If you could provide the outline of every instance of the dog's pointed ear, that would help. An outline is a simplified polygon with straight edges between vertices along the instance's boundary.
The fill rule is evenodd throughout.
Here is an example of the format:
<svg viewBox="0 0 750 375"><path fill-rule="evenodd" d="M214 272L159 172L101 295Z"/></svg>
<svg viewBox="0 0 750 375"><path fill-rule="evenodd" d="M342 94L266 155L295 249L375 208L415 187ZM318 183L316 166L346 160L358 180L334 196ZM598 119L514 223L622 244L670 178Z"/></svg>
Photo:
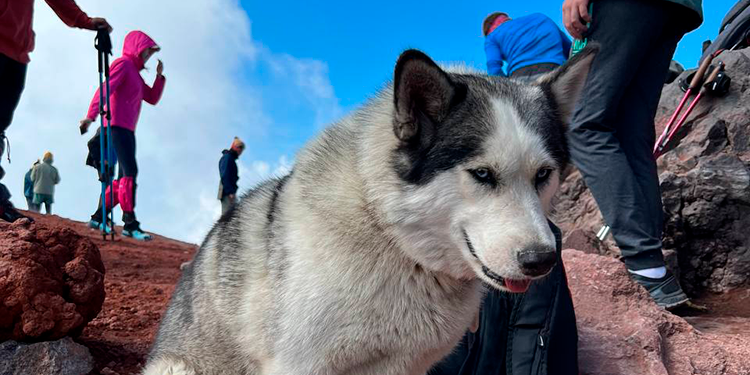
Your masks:
<svg viewBox="0 0 750 375"><path fill-rule="evenodd" d="M395 135L402 141L410 143L421 138L420 133L430 132L435 125L443 121L456 101L465 95L465 86L457 84L451 80L450 76L425 54L417 50L412 49L403 52L397 61L394 74L393 97L395 109L394 126Z"/></svg>
<svg viewBox="0 0 750 375"><path fill-rule="evenodd" d="M577 54L564 65L552 72L540 78L538 82L541 86L546 87L551 93L557 105L563 123L567 125L570 123L573 113L587 79L592 63L600 48L597 43L590 43L587 47Z"/></svg>

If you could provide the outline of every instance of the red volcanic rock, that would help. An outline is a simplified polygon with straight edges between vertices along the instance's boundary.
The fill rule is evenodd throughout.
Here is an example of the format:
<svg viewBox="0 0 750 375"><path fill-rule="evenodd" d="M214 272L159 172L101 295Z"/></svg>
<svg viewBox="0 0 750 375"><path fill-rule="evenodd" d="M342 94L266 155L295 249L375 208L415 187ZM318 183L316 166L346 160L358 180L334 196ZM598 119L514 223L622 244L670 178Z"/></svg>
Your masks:
<svg viewBox="0 0 750 375"><path fill-rule="evenodd" d="M26 219L12 224L0 221L0 341L11 340L30 342L59 339L67 335L79 333L88 322L95 318L101 309L105 298L104 283L104 268L98 248L89 240L66 228L49 228L42 224L31 224Z"/></svg>
<svg viewBox="0 0 750 375"><path fill-rule="evenodd" d="M750 373L750 338L738 331L712 333L699 331L682 318L666 311L655 304L644 289L631 280L622 263L610 257L585 253L575 250L564 250L563 255L576 313L579 336L579 359L581 374L598 375L632 374L647 375L690 374L715 375L745 375Z"/></svg>

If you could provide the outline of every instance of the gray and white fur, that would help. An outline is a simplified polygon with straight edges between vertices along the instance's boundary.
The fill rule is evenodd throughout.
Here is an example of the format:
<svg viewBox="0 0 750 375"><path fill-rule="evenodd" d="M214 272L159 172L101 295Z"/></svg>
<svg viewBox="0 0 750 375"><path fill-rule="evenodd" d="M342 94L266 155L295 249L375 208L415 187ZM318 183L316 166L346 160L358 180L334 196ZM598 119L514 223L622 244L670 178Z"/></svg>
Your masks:
<svg viewBox="0 0 750 375"><path fill-rule="evenodd" d="M319 375L380 375L425 374L431 365L447 355L475 320L485 285L503 290L545 275L554 264L555 239L545 220L562 171L569 161L564 132L597 49L593 45L561 68L530 84L457 69L443 69L420 51L408 50L398 58L393 82L357 111L331 126L302 150L290 175L268 181L244 195L239 204L216 223L178 283L144 371L146 375L180 374Z"/></svg>

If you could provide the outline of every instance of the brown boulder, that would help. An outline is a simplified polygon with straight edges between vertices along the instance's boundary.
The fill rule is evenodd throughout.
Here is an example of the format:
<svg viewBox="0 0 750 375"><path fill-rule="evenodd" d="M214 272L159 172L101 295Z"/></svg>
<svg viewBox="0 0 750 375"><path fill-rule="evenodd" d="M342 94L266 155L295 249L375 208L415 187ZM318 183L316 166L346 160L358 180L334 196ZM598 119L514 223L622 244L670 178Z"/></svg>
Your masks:
<svg viewBox="0 0 750 375"><path fill-rule="evenodd" d="M104 299L104 268L99 251L95 244L66 228L48 228L41 224L30 224L26 219L12 224L0 221L0 340L37 341L58 339L70 334L78 334L88 322L95 318L101 309Z"/></svg>
<svg viewBox="0 0 750 375"><path fill-rule="evenodd" d="M720 98L704 97L693 111L681 131L677 133L670 146L671 150L663 155L658 161L665 216L664 248L675 252L682 285L689 294L694 295L706 290L720 292L750 285L750 238L746 231L750 224L750 106L750 48L739 51L726 51L717 59L726 62L726 70L732 79L732 86L727 96ZM595 202L577 171L568 176L561 189L556 220L568 237L577 229L594 235L603 223ZM678 81L664 87L656 118L657 136L684 95L679 88ZM594 248L601 254L620 255L611 237ZM577 239L570 244L579 245L580 233ZM691 71L681 74L683 80Z"/></svg>
<svg viewBox="0 0 750 375"><path fill-rule="evenodd" d="M631 280L622 263L610 257L584 253L576 250L564 250L563 256L575 307L579 334L579 359L581 374L601 375L630 374L655 375L685 374L720 375L746 375L750 373L750 339L736 332L720 334L699 332L683 319L666 311L655 304L644 289Z"/></svg>

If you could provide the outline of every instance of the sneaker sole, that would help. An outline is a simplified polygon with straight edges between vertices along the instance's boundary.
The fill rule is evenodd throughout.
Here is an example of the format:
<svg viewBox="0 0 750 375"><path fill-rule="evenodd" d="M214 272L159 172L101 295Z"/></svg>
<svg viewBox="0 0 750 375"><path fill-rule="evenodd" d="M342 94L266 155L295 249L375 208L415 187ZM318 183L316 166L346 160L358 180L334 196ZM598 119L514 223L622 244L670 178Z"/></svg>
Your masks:
<svg viewBox="0 0 750 375"><path fill-rule="evenodd" d="M662 303L657 303L659 306L669 310L683 305L689 301L689 298L684 294L680 296L676 296L669 298L669 297L662 300Z"/></svg>
<svg viewBox="0 0 750 375"><path fill-rule="evenodd" d="M135 240L146 242L153 240L153 237L150 236L145 238L137 238L133 236L130 232L127 232L123 231L122 234L124 236L131 238Z"/></svg>

